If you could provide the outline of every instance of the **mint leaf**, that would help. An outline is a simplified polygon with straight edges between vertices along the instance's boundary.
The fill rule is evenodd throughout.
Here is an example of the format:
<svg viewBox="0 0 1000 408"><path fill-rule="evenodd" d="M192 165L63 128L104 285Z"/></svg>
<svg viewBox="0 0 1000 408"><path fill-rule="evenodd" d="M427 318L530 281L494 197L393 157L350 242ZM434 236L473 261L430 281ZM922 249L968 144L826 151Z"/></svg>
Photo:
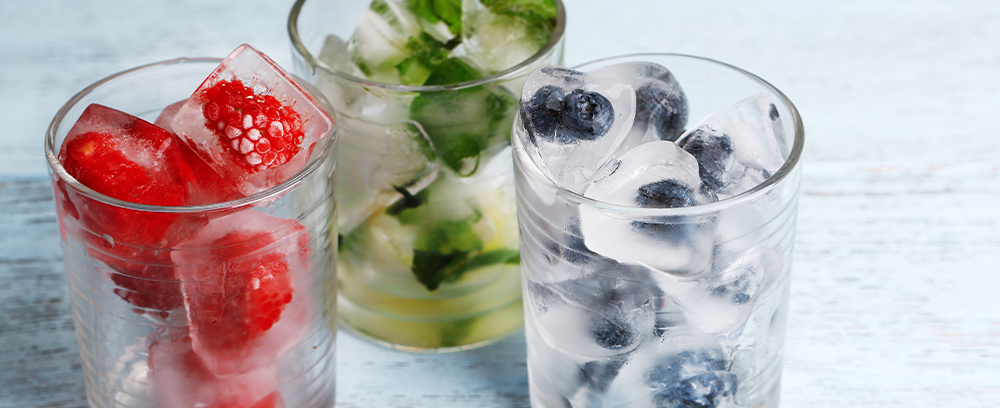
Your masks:
<svg viewBox="0 0 1000 408"><path fill-rule="evenodd" d="M461 59L452 57L440 62L425 82L424 85L441 85L457 83L475 80L484 76L480 71Z"/></svg>
<svg viewBox="0 0 1000 408"><path fill-rule="evenodd" d="M482 0L483 5L494 14L501 14L521 17L539 24L545 24L550 26L554 26L557 19L558 9L554 1L550 0Z"/></svg>
<svg viewBox="0 0 1000 408"><path fill-rule="evenodd" d="M462 251L457 251L447 254L437 252L415 249L411 269L418 281L426 287L430 291L435 291L446 278L457 270L465 261L467 253Z"/></svg>
<svg viewBox="0 0 1000 408"><path fill-rule="evenodd" d="M462 0L412 0L410 3L410 9L419 17L432 24L442 21L448 26L449 30L453 35L457 35L461 32Z"/></svg>
<svg viewBox="0 0 1000 408"><path fill-rule="evenodd" d="M421 33L420 37L409 37L405 45L405 49L409 52L409 56L394 66L400 75L402 84L407 85L416 85L424 83L429 75L444 61L448 58L449 51L444 44L439 42L426 33Z"/></svg>
<svg viewBox="0 0 1000 408"><path fill-rule="evenodd" d="M518 105L518 98L501 86L492 84L452 90L422 92L414 98L410 108L411 118L422 125L443 163L461 176L470 176L478 169L480 153L496 141L508 143L514 111ZM449 58L441 63L428 78L424 85L436 85L469 81L484 77L482 72L461 59Z"/></svg>
<svg viewBox="0 0 1000 408"><path fill-rule="evenodd" d="M407 190L405 188L397 186L393 186L393 189L402 195L402 197L387 208L385 212L389 215L397 215L407 209L416 208L422 205L425 201L424 199L413 195Z"/></svg>

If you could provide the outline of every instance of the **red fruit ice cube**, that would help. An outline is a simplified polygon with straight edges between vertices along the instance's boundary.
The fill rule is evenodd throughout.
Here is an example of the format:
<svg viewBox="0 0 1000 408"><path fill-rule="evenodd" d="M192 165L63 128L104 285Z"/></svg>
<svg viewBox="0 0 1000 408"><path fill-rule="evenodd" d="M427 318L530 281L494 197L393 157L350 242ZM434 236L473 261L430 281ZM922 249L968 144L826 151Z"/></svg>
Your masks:
<svg viewBox="0 0 1000 408"><path fill-rule="evenodd" d="M305 320L309 314L306 300L295 293L295 285L303 285L308 276L309 234L297 220L274 217L253 209L247 209L213 219L186 242L180 244L172 254L172 261L178 265L177 275L180 279L194 348L212 372L220 375L245 372L271 363L301 339Z"/></svg>
<svg viewBox="0 0 1000 408"><path fill-rule="evenodd" d="M278 391L279 381L277 365L275 364L237 375L219 377L209 371L199 356L192 348L192 340L184 328L170 328L170 335L155 339L150 341L148 362L150 370L149 378L156 397L164 408L280 408L284 407L281 395Z"/></svg>
<svg viewBox="0 0 1000 408"><path fill-rule="evenodd" d="M59 160L66 172L86 187L107 196L132 203L163 206L179 206L189 204L190 193L196 183L192 172L180 150L182 143L167 131L132 115L102 105L90 104L68 133L59 151ZM68 215L75 216L88 231L77 238L87 243L89 254L121 274L112 274L112 279L125 290L117 291L123 298L137 306L166 311L180 306L179 287L174 283L159 283L160 279L173 280L170 269L150 267L169 260L163 250L187 235L185 226L198 223L195 219L179 222L180 214L131 210L105 203L60 183L59 198L70 202L62 207Z"/></svg>
<svg viewBox="0 0 1000 408"><path fill-rule="evenodd" d="M191 193L191 204L196 205L218 203L246 197L236 189L236 184L224 178L218 173L193 150L185 143L179 143L181 153L189 165L198 182L197 189ZM167 106L156 119L154 124L169 130L176 115L187 100L182 100Z"/></svg>
<svg viewBox="0 0 1000 408"><path fill-rule="evenodd" d="M235 184L241 193L249 195L274 186L288 179L303 168L316 142L330 134L333 128L333 118L283 70L269 58L244 43L236 49L202 84L179 110L170 127L214 170Z"/></svg>

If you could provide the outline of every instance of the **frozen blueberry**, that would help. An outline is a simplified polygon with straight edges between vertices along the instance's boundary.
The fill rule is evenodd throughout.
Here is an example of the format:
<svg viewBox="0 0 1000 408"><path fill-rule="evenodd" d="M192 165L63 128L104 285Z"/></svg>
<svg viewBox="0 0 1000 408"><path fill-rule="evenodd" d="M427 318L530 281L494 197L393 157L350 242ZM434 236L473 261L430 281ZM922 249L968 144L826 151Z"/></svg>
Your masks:
<svg viewBox="0 0 1000 408"><path fill-rule="evenodd" d="M683 133L688 117L688 112L686 98L683 92L679 89L666 89L661 83L653 82L640 87L636 92L636 122L650 123L656 129L661 140L674 141Z"/></svg>
<svg viewBox="0 0 1000 408"><path fill-rule="evenodd" d="M712 189L719 189L725 186L724 179L727 171L731 168L734 157L734 148L731 140L727 135L702 129L696 129L682 141L682 148L696 158L699 165L699 175L705 185Z"/></svg>
<svg viewBox="0 0 1000 408"><path fill-rule="evenodd" d="M579 373L579 379L586 387L595 392L599 393L603 393L618 374L621 368L626 362L626 358L616 358L606 361L590 361L580 366Z"/></svg>
<svg viewBox="0 0 1000 408"><path fill-rule="evenodd" d="M675 180L668 179L646 184L639 188L635 201L639 206L649 208L677 208L694 206L700 204L694 189ZM686 239L692 234L696 234L707 226L697 223L657 223L637 221L632 221L632 227L636 230L664 239L681 242ZM711 202L718 201L716 194L703 183L699 183L698 193Z"/></svg>
<svg viewBox="0 0 1000 408"><path fill-rule="evenodd" d="M564 93L559 87L548 85L539 89L528 102L522 105L522 119L530 137L533 143L536 133L543 138L550 138L554 135L559 124L559 112L562 108L563 104Z"/></svg>
<svg viewBox="0 0 1000 408"><path fill-rule="evenodd" d="M769 118L773 121L777 121L779 118L779 113L777 109L775 104L771 103L773 104L770 104L769 114Z"/></svg>
<svg viewBox="0 0 1000 408"><path fill-rule="evenodd" d="M725 371L727 364L721 349L705 349L697 351L687 350L667 357L659 361L646 375L647 384L655 388L667 388L678 383L684 379L702 373L716 371Z"/></svg>
<svg viewBox="0 0 1000 408"><path fill-rule="evenodd" d="M752 289L751 284L747 278L747 275L741 275L736 280L720 285L716 286L710 289L711 295L722 298L727 298L736 304L743 304L749 301L752 297L747 293Z"/></svg>
<svg viewBox="0 0 1000 408"><path fill-rule="evenodd" d="M655 182L644 185L639 188L635 201L639 206L649 208L673 208L688 207L698 205L698 201L695 196L693 189L675 180L668 179Z"/></svg>
<svg viewBox="0 0 1000 408"><path fill-rule="evenodd" d="M723 398L733 393L735 389L735 376L726 372L706 372L680 381L674 386L665 388L656 393L653 398L654 405L659 408L712 408L717 407Z"/></svg>
<svg viewBox="0 0 1000 408"><path fill-rule="evenodd" d="M563 107L560 113L560 122L567 137L583 140L594 140L606 134L611 128L614 121L614 110L610 101L604 96L596 92L577 89L565 95L563 99Z"/></svg>
<svg viewBox="0 0 1000 408"><path fill-rule="evenodd" d="M625 349L635 343L638 339L638 334L635 328L630 325L625 319L617 319L599 318L592 324L591 331L597 344L604 348L611 350Z"/></svg>

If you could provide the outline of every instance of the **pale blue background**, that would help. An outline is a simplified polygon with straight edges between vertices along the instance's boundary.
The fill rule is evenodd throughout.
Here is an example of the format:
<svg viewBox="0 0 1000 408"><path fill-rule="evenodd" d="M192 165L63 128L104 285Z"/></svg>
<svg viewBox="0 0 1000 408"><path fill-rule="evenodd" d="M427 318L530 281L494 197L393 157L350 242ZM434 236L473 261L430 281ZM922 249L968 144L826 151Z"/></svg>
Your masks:
<svg viewBox="0 0 1000 408"><path fill-rule="evenodd" d="M912 0L780 1L568 0L567 64L623 53L660 51L696 54L738 65L770 81L799 106L807 134L782 402L785 407L1000 407L1000 164L1000 2L968 0L944 1ZM291 61L285 21L291 0L227 2L216 0L1 0L0 9L0 297L0 407L82 406L82 381L68 320L51 198L47 190L41 138L54 113L74 93L102 77L133 66L181 56L224 56L242 42L250 43L286 66ZM519 334L484 349L451 355L413 355L377 348L342 332L339 347L338 407L511 407L527 405L523 337Z"/></svg>

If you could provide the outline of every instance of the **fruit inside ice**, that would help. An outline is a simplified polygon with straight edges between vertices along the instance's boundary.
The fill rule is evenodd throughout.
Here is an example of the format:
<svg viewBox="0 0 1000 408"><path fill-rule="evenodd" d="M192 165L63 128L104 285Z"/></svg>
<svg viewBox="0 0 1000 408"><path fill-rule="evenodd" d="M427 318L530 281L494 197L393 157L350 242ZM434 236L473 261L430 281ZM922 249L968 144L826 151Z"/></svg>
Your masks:
<svg viewBox="0 0 1000 408"><path fill-rule="evenodd" d="M749 190L763 182L779 169L788 155L788 148L782 143L785 139L781 119L776 106L769 94L761 93L749 97L705 119L691 130L678 138L678 144L697 159L702 180L722 198L731 197Z"/></svg>
<svg viewBox="0 0 1000 408"><path fill-rule="evenodd" d="M645 266L669 274L688 277L702 273L708 268L712 249L712 227L710 223L693 220L672 220L675 222L625 222L592 207L582 207L580 211L581 229L589 249L608 257L626 263ZM618 158L611 170L589 185L583 196L601 201L629 207L658 208L680 208L708 204L718 200L715 194L702 183L699 177L697 161L671 141L654 141L628 151Z"/></svg>
<svg viewBox="0 0 1000 408"><path fill-rule="evenodd" d="M317 142L332 131L333 123L329 115L319 103L303 91L287 73L270 59L245 43L232 52L216 70L212 72L174 116L170 127L203 160L214 170L228 180L234 181L238 190L245 195L250 195L274 186L288 179L303 168Z"/></svg>
<svg viewBox="0 0 1000 408"><path fill-rule="evenodd" d="M172 260L177 266L177 276L181 282L193 348L211 372L221 375L243 372L272 364L279 356L304 335L301 321L306 312L301 302L296 302L296 285L304 282L309 254L309 235L298 221L274 217L251 208L213 219L188 240L177 245L172 253Z"/></svg>
<svg viewBox="0 0 1000 408"><path fill-rule="evenodd" d="M252 205L213 211L142 211L106 204L59 180L55 185L60 216L74 240L82 241L97 271L117 286L113 290L139 314L148 314L143 327L152 326L156 332L148 339L152 390L169 407L284 407L279 389L279 360L302 342L308 321L316 317L306 290L310 285L310 236L298 221L269 215ZM266 57L243 44L201 84L189 99L165 106L154 125L122 111L95 104L88 106L64 139L58 159L70 177L98 193L130 203L170 207L211 204L237 199L283 182L303 168L316 142L333 136L333 119Z"/></svg>
<svg viewBox="0 0 1000 408"><path fill-rule="evenodd" d="M217 376L206 367L197 353L193 350L192 339L185 328L169 328L164 334L150 340L148 361L149 371L148 378L154 388L154 394L163 408L188 408L195 407L218 408L283 408L284 404L278 389L280 384L277 366L264 367L230 376Z"/></svg>
<svg viewBox="0 0 1000 408"><path fill-rule="evenodd" d="M183 143L169 132L132 115L102 105L92 104L87 107L64 139L59 154L59 160L68 174L87 187L106 196L133 203L166 206L186 205L197 190L198 182L181 151ZM181 306L181 295L168 261L169 255L162 249L180 241L197 222L179 214L142 212L110 205L64 188L58 197L74 208L81 224L91 232L80 235L87 241L88 254L108 265L110 278L118 285L117 294L138 308L166 312Z"/></svg>
<svg viewBox="0 0 1000 408"><path fill-rule="evenodd" d="M540 168L558 185L576 192L582 192L586 184L604 167L628 136L635 117L635 91L626 82L621 74L613 70L585 73L558 67L545 67L530 74L522 90L520 110L523 127L530 142L524 146L535 160L545 162Z"/></svg>
<svg viewBox="0 0 1000 408"><path fill-rule="evenodd" d="M563 406L735 407L739 395L750 395L763 385L738 381L756 375L751 355L773 355L771 351L754 351L780 310L779 276L787 270L782 244L747 226L762 216L750 213L699 211L694 207L708 206L752 189L773 175L789 156L777 108L768 93L753 95L718 110L696 124L688 123L688 97L681 87L683 78L676 78L665 66L632 61L584 73L561 67L545 67L533 73L524 86L514 136L520 165L538 171L525 171L521 207L522 239L522 265L526 280L526 324L533 402ZM561 205L564 195L573 194L608 205ZM688 214L640 210L689 208ZM557 187L546 188L543 179Z"/></svg>

